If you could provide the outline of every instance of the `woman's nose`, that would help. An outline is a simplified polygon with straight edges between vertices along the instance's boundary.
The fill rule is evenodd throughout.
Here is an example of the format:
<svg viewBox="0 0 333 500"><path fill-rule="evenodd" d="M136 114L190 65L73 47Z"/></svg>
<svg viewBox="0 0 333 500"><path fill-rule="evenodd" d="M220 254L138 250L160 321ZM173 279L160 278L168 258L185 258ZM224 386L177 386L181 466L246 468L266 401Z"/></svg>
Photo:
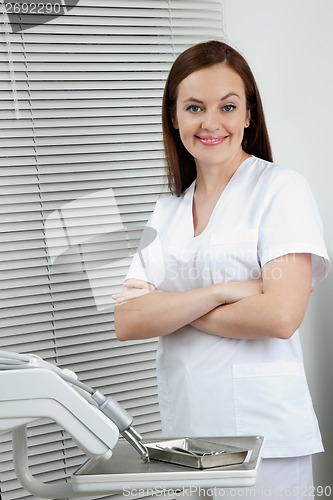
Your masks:
<svg viewBox="0 0 333 500"><path fill-rule="evenodd" d="M207 112L203 118L203 120L201 126L203 130L211 131L215 131L220 129L222 127L219 113L215 112Z"/></svg>

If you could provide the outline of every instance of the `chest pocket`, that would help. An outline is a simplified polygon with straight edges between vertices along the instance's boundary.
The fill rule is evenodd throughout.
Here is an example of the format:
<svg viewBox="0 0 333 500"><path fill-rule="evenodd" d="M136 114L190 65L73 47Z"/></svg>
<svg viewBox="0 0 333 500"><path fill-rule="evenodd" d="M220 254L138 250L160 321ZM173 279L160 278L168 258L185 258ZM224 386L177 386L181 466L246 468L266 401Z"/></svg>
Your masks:
<svg viewBox="0 0 333 500"><path fill-rule="evenodd" d="M257 232L253 229L252 231L213 233L210 239L210 247L209 252L210 268L214 283L226 281L239 281L257 279L261 279L261 269L258 262L257 249Z"/></svg>

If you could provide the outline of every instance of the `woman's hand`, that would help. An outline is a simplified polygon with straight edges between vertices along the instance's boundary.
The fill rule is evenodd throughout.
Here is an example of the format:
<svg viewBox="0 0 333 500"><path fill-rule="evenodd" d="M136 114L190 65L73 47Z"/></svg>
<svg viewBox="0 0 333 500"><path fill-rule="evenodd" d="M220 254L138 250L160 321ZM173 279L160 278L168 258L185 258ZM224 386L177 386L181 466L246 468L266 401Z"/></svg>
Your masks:
<svg viewBox="0 0 333 500"><path fill-rule="evenodd" d="M112 299L115 300L116 304L120 304L134 299L141 296L158 291L152 284L142 280L136 279L129 279L124 282L121 292L117 294L112 295Z"/></svg>
<svg viewBox="0 0 333 500"><path fill-rule="evenodd" d="M216 285L221 305L230 304L238 301L250 296L254 295L258 295L263 293L263 284L262 280L253 280L249 281L245 281L231 282L221 283Z"/></svg>
<svg viewBox="0 0 333 500"><path fill-rule="evenodd" d="M262 293L262 280L252 280L254 281L234 282L230 282L218 284L215 285L219 303L222 305L234 303L246 297ZM125 282L121 291L117 294L112 295L113 300L118 304L121 304L147 294L158 291L153 284L137 279L127 279Z"/></svg>
<svg viewBox="0 0 333 500"><path fill-rule="evenodd" d="M249 281L229 282L220 283L215 285L217 294L217 298L220 303L220 307L225 305L232 304L250 296L259 295L263 293L263 284L262 280L253 280ZM210 316L209 312L207 315L203 316L190 323L191 325L200 330L205 331L205 327L207 320Z"/></svg>

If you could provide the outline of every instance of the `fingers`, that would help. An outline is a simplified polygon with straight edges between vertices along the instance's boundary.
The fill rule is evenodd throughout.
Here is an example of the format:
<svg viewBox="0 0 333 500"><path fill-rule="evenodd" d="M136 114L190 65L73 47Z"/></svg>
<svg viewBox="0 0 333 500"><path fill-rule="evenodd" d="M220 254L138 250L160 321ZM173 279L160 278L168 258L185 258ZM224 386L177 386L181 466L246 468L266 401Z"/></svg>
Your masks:
<svg viewBox="0 0 333 500"><path fill-rule="evenodd" d="M118 294L112 295L112 299L117 303L115 304L121 304L127 302L136 298L143 295L143 294L132 293L130 294L120 294L122 293Z"/></svg>
<svg viewBox="0 0 333 500"><path fill-rule="evenodd" d="M127 280L124 284L122 289L120 293L112 295L112 299L118 304L124 303L128 301L132 300L138 297L157 291L155 287L151 284L141 280Z"/></svg>
<svg viewBox="0 0 333 500"><path fill-rule="evenodd" d="M141 289L156 290L155 286L152 284L143 280L135 279L129 279L125 281L123 285L126 289L130 288Z"/></svg>

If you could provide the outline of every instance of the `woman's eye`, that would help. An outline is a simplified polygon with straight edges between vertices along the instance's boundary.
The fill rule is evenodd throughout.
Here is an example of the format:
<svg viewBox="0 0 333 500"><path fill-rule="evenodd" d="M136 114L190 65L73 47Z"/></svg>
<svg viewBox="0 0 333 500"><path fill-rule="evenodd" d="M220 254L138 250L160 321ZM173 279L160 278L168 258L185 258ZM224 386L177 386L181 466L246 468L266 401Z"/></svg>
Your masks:
<svg viewBox="0 0 333 500"><path fill-rule="evenodd" d="M198 105L191 105L187 107L186 110L191 111L193 113L197 113L202 110L201 109Z"/></svg>
<svg viewBox="0 0 333 500"><path fill-rule="evenodd" d="M232 104L228 104L224 106L223 109L224 111L229 112L233 111L236 107L236 106Z"/></svg>

